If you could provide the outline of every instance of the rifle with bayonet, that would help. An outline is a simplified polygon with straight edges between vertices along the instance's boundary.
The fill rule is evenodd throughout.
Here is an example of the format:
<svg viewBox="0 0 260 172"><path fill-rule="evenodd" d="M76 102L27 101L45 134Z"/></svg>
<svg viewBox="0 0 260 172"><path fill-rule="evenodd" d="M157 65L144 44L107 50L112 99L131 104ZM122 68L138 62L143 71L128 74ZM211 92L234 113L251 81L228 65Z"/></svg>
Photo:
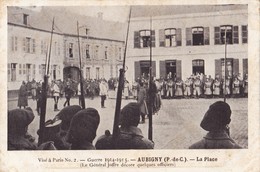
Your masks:
<svg viewBox="0 0 260 172"><path fill-rule="evenodd" d="M113 145L115 145L115 143L118 137L119 133L119 119L121 107L122 93L123 88L124 86L125 70L125 66L126 54L128 39L129 30L131 14L131 6L130 8L129 16L128 20L128 24L126 38L124 53L123 64L122 68L118 71L120 72L119 77L118 87L116 103L115 114L114 118L113 133L112 135Z"/></svg>
<svg viewBox="0 0 260 172"><path fill-rule="evenodd" d="M51 51L52 43L52 39L54 27L54 19L53 17L51 32L51 36L49 50L49 56L46 55L45 68L44 82L42 84L42 100L41 104L40 119L40 125L39 134L38 145L42 144L44 142L44 138L45 124L46 126L45 122L46 112L47 100L48 82L49 69L50 61Z"/></svg>

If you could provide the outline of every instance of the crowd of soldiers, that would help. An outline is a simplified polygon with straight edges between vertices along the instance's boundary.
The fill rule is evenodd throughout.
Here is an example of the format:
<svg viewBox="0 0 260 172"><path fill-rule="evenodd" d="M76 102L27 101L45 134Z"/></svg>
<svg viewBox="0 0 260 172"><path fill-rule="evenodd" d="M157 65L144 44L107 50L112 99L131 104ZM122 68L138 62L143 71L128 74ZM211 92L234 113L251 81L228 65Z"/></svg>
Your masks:
<svg viewBox="0 0 260 172"><path fill-rule="evenodd" d="M162 78L158 79L154 78L153 82L156 84L157 91L160 95L162 99L185 98L215 98L224 97L224 95L229 98L248 97L248 77L247 73L243 78L240 73L239 75L228 76L224 79L217 75L214 80L210 75L204 75L200 73L193 74L184 81L182 79L175 76L169 73L166 78ZM149 77L140 77L134 82L132 87L133 93L138 92L139 87L141 83L148 83Z"/></svg>

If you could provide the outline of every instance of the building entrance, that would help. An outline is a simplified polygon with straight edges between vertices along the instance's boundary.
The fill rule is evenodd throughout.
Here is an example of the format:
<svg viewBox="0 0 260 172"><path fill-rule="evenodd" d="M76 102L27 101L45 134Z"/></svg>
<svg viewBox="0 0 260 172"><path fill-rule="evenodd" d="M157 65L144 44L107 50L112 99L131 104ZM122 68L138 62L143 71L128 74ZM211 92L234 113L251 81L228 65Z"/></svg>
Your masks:
<svg viewBox="0 0 260 172"><path fill-rule="evenodd" d="M173 80L176 76L176 60L167 60L166 62L165 60L166 66L166 72L167 78L172 78Z"/></svg>
<svg viewBox="0 0 260 172"><path fill-rule="evenodd" d="M192 68L193 74L201 73L205 74L204 71L205 73L204 64L204 60L196 59L198 60L193 60L192 63Z"/></svg>
<svg viewBox="0 0 260 172"><path fill-rule="evenodd" d="M67 79L68 78L72 79L74 81L79 82L79 68L77 67L65 67L63 70L63 78L65 82Z"/></svg>

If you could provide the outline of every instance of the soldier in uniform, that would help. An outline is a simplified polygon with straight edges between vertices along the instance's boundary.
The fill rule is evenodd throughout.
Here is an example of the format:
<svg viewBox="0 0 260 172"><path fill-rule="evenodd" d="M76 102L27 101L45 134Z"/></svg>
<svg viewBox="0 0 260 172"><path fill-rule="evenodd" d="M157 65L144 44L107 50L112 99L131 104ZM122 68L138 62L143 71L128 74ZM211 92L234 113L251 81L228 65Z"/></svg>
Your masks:
<svg viewBox="0 0 260 172"><path fill-rule="evenodd" d="M230 77L227 77L224 84L223 85L223 94L227 96L228 97L230 97L230 92L231 94L230 89Z"/></svg>
<svg viewBox="0 0 260 172"><path fill-rule="evenodd" d="M59 111L58 107L58 103L60 94L60 89L58 85L57 81L53 81L52 90L54 101L54 111Z"/></svg>
<svg viewBox="0 0 260 172"><path fill-rule="evenodd" d="M42 96L42 88L40 83L37 83L36 88L36 96L37 108L36 109L39 116L41 111Z"/></svg>
<svg viewBox="0 0 260 172"><path fill-rule="evenodd" d="M105 135L99 137L96 143L96 149L152 149L154 148L154 144L151 140L144 138L142 132L138 127L139 122L140 118L140 109L138 103L129 103L121 110L121 114L120 115L121 119L120 121L121 125L119 129L119 136L113 142L112 137L112 136L108 130L106 131Z"/></svg>
<svg viewBox="0 0 260 172"><path fill-rule="evenodd" d="M172 79L169 79L166 84L167 93L166 97L167 95L167 98L173 98L174 94L174 83Z"/></svg>
<svg viewBox="0 0 260 172"><path fill-rule="evenodd" d="M125 99L128 99L129 95L129 83L126 79L124 82L124 95Z"/></svg>
<svg viewBox="0 0 260 172"><path fill-rule="evenodd" d="M208 79L210 78L206 78L206 80L204 84L204 93L206 97L207 98L211 98L212 96L212 92L211 87L212 89L212 82Z"/></svg>
<svg viewBox="0 0 260 172"><path fill-rule="evenodd" d="M106 83L104 79L102 79L100 85L99 86L100 92L99 93L101 97L101 108L105 108L105 103L106 97L108 93L108 88Z"/></svg>
<svg viewBox="0 0 260 172"><path fill-rule="evenodd" d="M99 114L97 110L93 108L88 108L79 111L73 116L71 121L69 130L67 135L68 141L71 145L70 149L73 150L94 150L95 148L93 144L93 140L94 140L96 136L96 132L100 122L100 118Z"/></svg>
<svg viewBox="0 0 260 172"><path fill-rule="evenodd" d="M175 85L175 96L178 98L182 98L183 96L183 81L179 78L177 78L177 81Z"/></svg>
<svg viewBox="0 0 260 172"><path fill-rule="evenodd" d="M197 98L199 98L201 94L201 86L202 84L199 76L197 76L193 84L193 96Z"/></svg>
<svg viewBox="0 0 260 172"><path fill-rule="evenodd" d="M148 110L146 102L147 96L147 90L146 86L147 87L145 83L144 85L141 81L140 86L140 88L137 99L137 103L139 104L140 108L141 122L139 123L145 123L145 117L148 113Z"/></svg>
<svg viewBox="0 0 260 172"><path fill-rule="evenodd" d="M18 95L18 106L21 110L21 106L22 107L26 108L28 105L28 91L26 86L25 81L23 81L21 86L20 87Z"/></svg>
<svg viewBox="0 0 260 172"><path fill-rule="evenodd" d="M232 84L233 93L232 91L233 94L233 97L238 97L240 94L240 82L236 76Z"/></svg>
<svg viewBox="0 0 260 172"><path fill-rule="evenodd" d="M200 141L195 143L188 148L190 149L237 149L241 148L230 136L228 124L231 122L231 111L230 107L227 103L220 101L218 101L211 105L206 113L203 118L200 125L204 130L208 131L207 135L201 140Z"/></svg>
<svg viewBox="0 0 260 172"><path fill-rule="evenodd" d="M65 96L66 100L64 104L64 108L66 105L70 106L70 100L74 93L71 87L70 83L67 82L66 85L65 89L64 87Z"/></svg>
<svg viewBox="0 0 260 172"><path fill-rule="evenodd" d="M136 101L137 97L139 88L139 85L137 81L135 80L132 85L132 89L133 97Z"/></svg>
<svg viewBox="0 0 260 172"><path fill-rule="evenodd" d="M192 82L190 78L187 78L184 84L184 94L185 98L190 98L191 94L191 92Z"/></svg>
<svg viewBox="0 0 260 172"><path fill-rule="evenodd" d="M220 92L221 84L218 78L216 78L213 83L213 97L219 97L220 96Z"/></svg>

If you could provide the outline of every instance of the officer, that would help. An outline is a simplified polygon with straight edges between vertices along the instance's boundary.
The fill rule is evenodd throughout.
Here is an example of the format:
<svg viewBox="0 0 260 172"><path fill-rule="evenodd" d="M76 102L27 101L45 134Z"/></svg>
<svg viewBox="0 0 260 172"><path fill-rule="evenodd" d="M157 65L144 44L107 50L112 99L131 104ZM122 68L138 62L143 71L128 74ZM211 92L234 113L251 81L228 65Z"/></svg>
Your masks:
<svg viewBox="0 0 260 172"><path fill-rule="evenodd" d="M226 103L222 101L217 101L209 107L208 111L207 111L202 120L200 125L204 130L208 131L207 135L201 140L200 141L195 143L188 148L190 149L235 149L242 148L230 137L228 124L231 122L231 111L230 106Z"/></svg>
<svg viewBox="0 0 260 172"><path fill-rule="evenodd" d="M103 136L99 137L96 143L96 149L152 149L154 148L154 144L151 140L144 138L144 137L141 130L137 127L139 123L140 117L140 109L138 104L136 103L130 103L124 107L121 111L120 118L121 116L121 125L118 138L113 142L112 137L112 136L108 130L107 130Z"/></svg>

